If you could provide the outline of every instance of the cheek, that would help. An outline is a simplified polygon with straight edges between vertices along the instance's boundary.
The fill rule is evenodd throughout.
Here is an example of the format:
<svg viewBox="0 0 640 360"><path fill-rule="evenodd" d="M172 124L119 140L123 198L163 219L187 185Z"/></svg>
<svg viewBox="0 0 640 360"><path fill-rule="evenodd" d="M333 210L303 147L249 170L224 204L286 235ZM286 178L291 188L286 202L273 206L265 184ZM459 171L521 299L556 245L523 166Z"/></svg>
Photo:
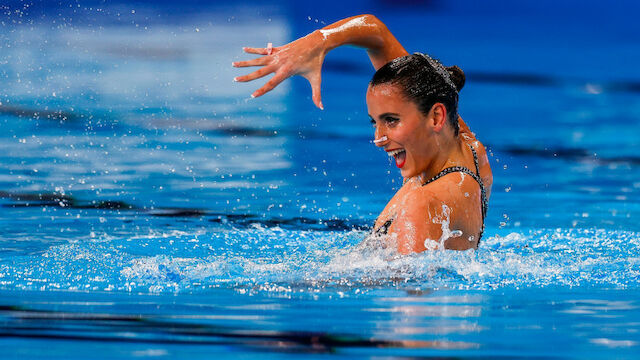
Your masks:
<svg viewBox="0 0 640 360"><path fill-rule="evenodd" d="M407 142L411 140L411 135L412 129L407 126L407 125L403 123L400 123L392 127L389 127L388 129L390 133L394 134L395 138L404 140L403 141L403 142Z"/></svg>
<svg viewBox="0 0 640 360"><path fill-rule="evenodd" d="M420 138L417 133L417 129L415 127L411 127L404 124L400 124L394 128L394 133L397 139L402 142L406 146L415 146L420 144Z"/></svg>
<svg viewBox="0 0 640 360"><path fill-rule="evenodd" d="M427 137L411 136L409 140L407 141L407 145L414 160L427 158L431 156L434 152L436 148L432 140Z"/></svg>

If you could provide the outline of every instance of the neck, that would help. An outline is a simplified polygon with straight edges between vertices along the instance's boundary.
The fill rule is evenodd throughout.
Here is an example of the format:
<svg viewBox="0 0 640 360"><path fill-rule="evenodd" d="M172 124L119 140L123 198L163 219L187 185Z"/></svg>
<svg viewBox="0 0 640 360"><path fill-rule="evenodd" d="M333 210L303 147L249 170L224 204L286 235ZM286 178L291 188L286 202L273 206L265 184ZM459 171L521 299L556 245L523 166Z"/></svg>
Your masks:
<svg viewBox="0 0 640 360"><path fill-rule="evenodd" d="M459 161L457 161L458 156L456 154L459 150L459 146L460 140L458 136L446 136L438 139L437 144L439 149L438 153L426 170L419 175L418 176L420 182L423 183L434 177L444 169L448 167L459 165Z"/></svg>

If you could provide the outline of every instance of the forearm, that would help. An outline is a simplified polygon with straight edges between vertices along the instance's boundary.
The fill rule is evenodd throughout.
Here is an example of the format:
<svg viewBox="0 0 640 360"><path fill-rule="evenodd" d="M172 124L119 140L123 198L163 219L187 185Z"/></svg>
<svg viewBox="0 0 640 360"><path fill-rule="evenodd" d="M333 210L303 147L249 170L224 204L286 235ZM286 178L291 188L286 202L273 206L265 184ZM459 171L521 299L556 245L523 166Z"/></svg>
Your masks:
<svg viewBox="0 0 640 360"><path fill-rule="evenodd" d="M316 37L321 41L326 52L343 45L353 45L365 48L369 54L372 64L376 70L388 62L398 57L408 55L408 53L380 20L372 15L360 15L347 18L334 23L314 32L310 36Z"/></svg>

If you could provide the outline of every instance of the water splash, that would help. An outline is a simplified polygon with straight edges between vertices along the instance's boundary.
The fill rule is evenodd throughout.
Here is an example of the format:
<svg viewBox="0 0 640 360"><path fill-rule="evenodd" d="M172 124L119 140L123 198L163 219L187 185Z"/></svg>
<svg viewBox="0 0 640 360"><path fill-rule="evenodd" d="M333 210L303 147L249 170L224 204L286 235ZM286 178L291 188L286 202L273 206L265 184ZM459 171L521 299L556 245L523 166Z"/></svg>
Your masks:
<svg viewBox="0 0 640 360"><path fill-rule="evenodd" d="M621 288L636 287L640 284L640 235L632 232L597 230L540 230L487 237L479 249L462 252L438 250L405 256L398 255L392 247L362 245L361 240L366 234L361 231L339 232L320 232L257 227L253 229L222 229L212 232L159 232L133 238L114 236L53 246L41 255L25 255L0 263L0 287L7 289L55 289L150 292L195 292L213 288L232 288L241 291L310 292L339 290L346 293L355 293L372 289L398 287L429 289L437 288L480 289L556 286L597 286Z"/></svg>
<svg viewBox="0 0 640 360"><path fill-rule="evenodd" d="M433 240L428 238L424 240L424 245L427 250L445 250L444 243L448 239L462 236L463 232L460 230L451 230L449 224L450 226L450 209L447 205L443 204L442 207L442 213L438 214L431 219L434 224L441 224L441 235L439 240Z"/></svg>

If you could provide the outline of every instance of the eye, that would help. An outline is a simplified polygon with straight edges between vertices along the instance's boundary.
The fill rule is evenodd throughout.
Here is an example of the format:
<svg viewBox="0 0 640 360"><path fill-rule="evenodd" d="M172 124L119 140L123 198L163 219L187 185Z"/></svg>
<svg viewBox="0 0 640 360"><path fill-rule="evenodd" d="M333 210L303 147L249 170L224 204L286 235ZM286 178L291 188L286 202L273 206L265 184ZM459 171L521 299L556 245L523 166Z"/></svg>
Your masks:
<svg viewBox="0 0 640 360"><path fill-rule="evenodd" d="M400 120L399 118L391 116L388 116L384 118L384 121L388 124L392 126L398 123Z"/></svg>
<svg viewBox="0 0 640 360"><path fill-rule="evenodd" d="M370 118L370 124L374 127L376 127L376 121L374 119Z"/></svg>

